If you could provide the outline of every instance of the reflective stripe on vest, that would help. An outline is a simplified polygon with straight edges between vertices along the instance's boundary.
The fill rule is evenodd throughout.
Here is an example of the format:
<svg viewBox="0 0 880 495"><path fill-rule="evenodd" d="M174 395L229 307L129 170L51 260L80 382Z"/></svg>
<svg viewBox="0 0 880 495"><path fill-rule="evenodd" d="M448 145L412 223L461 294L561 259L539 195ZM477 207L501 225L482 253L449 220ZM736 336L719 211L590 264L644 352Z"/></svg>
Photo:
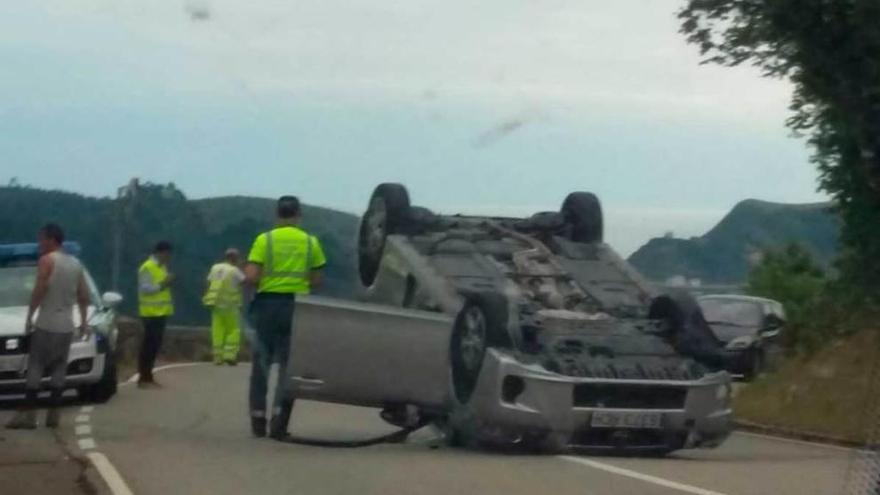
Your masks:
<svg viewBox="0 0 880 495"><path fill-rule="evenodd" d="M306 246L305 271L285 271L275 270L274 261L273 242L272 231L266 232L266 252L264 270L263 276L268 277L300 278L304 278L310 273L312 242L311 236L306 233Z"/></svg>
<svg viewBox="0 0 880 495"><path fill-rule="evenodd" d="M141 290L139 284L139 312L141 316L148 317L171 316L174 311L172 297L170 288L166 288L152 294L145 293ZM167 270L154 261L152 257L141 265L139 272L140 273L146 270L149 273L153 283L159 286L167 277Z"/></svg>

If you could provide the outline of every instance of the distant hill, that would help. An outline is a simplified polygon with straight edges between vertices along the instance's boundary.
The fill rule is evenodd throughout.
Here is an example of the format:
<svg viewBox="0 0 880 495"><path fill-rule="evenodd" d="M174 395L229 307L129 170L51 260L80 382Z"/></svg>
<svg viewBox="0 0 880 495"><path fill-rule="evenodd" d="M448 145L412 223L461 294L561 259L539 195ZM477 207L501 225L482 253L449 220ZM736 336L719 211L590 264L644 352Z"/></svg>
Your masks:
<svg viewBox="0 0 880 495"><path fill-rule="evenodd" d="M828 203L800 204L779 204L751 199L740 202L712 229L703 236L689 239L665 238L654 238L631 255L628 260L649 279L663 282L674 276L700 279L703 283L734 284L745 282L754 256L764 250L795 242L808 249L822 266L829 266L836 254L841 222Z"/></svg>
<svg viewBox="0 0 880 495"><path fill-rule="evenodd" d="M173 321L178 324L202 324L207 322L207 313L200 303L206 272L228 246L237 247L246 254L254 237L272 226L274 200L265 198L231 197L189 200L172 185L142 184L124 215L121 258L120 289L126 299L122 310L133 315L136 311L136 270L158 239L169 239L176 247L171 269L179 278L175 293L177 312ZM110 290L115 226L120 210L117 202L108 198L95 198L67 192L42 190L28 187L0 187L0 243L33 241L38 227L48 221L56 221L64 227L69 238L82 242L84 260L102 290ZM358 222L354 215L323 208L304 206L304 228L321 239L329 261L326 271L326 283L320 293L342 297L351 297L356 289L354 243Z"/></svg>

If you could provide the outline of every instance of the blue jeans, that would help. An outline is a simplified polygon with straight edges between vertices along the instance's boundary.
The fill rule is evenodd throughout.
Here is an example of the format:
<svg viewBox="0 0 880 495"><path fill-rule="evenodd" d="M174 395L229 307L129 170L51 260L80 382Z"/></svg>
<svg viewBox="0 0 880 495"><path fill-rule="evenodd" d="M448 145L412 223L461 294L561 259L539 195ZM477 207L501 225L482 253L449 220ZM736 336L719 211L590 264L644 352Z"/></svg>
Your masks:
<svg viewBox="0 0 880 495"><path fill-rule="evenodd" d="M268 294L259 294L252 303L249 310L250 321L255 329L255 334L252 344L252 369L250 381L249 401L251 416L255 418L267 418L266 407L270 366L275 361L279 366L279 377L276 387L272 413L277 417L286 408L288 416L294 399L288 396L286 384L295 301L292 295L285 297Z"/></svg>

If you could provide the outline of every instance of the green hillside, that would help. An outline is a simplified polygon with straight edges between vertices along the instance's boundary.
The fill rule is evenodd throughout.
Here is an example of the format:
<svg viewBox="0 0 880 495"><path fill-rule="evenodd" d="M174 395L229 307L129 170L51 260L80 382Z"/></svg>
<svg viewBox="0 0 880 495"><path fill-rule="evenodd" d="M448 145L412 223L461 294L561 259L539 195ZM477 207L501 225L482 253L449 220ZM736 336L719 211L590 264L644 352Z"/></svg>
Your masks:
<svg viewBox="0 0 880 495"><path fill-rule="evenodd" d="M663 238L654 238L630 256L629 261L647 277L660 282L677 275L700 279L705 283L735 284L745 281L754 255L769 248L777 248L792 242L802 245L824 266L828 267L836 254L841 222L828 203L806 204L783 204L752 200L746 200L738 204L712 229L703 236L689 239Z"/></svg>
<svg viewBox="0 0 880 495"><path fill-rule="evenodd" d="M120 289L126 299L122 311L135 313L136 295L136 271L155 241L165 238L175 244L176 250L171 269L179 278L175 293L177 312L174 319L176 324L201 324L207 322L207 314L200 302L206 272L227 247L234 246L246 252L255 235L271 227L273 220L273 199L238 197L189 200L172 185L142 184L130 204L122 223L122 239ZM83 246L83 258L102 290L110 290L115 226L119 210L116 202L108 198L97 198L61 191L49 191L25 187L0 187L0 243L33 241L38 227L48 221L58 222L64 227L70 239L79 241ZM304 210L304 227L318 237L324 246L328 259L326 284L320 293L342 297L352 296L356 286L353 245L358 220L354 215L306 206Z"/></svg>

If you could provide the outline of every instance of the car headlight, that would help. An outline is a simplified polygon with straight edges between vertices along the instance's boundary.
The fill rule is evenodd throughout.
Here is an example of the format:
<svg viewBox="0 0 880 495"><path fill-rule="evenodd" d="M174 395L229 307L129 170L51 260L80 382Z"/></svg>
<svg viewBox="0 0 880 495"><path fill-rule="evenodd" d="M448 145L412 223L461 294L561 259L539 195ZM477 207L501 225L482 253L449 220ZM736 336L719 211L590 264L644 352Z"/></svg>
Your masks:
<svg viewBox="0 0 880 495"><path fill-rule="evenodd" d="M740 350L745 349L749 347L754 343L754 339L748 335L744 337L739 337L735 339L728 343L727 349L732 350Z"/></svg>
<svg viewBox="0 0 880 495"><path fill-rule="evenodd" d="M21 339L17 338L11 338L6 340L5 345L5 351L14 351L18 350L21 346Z"/></svg>

